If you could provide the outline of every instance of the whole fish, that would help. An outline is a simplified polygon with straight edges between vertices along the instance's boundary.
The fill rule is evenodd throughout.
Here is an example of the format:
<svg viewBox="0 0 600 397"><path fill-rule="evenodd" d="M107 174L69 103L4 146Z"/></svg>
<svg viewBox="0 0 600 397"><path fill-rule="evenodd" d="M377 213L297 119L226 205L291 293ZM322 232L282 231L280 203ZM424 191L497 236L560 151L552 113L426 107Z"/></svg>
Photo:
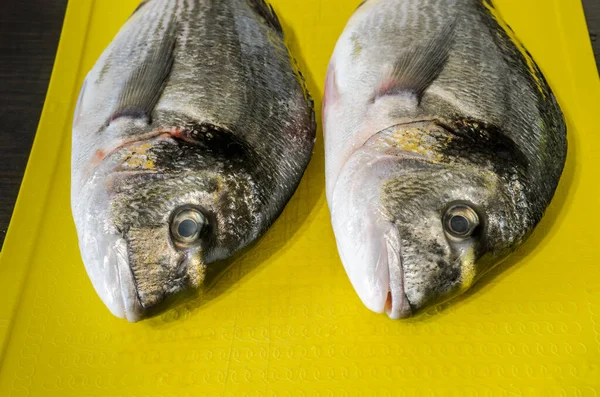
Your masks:
<svg viewBox="0 0 600 397"><path fill-rule="evenodd" d="M277 218L297 187L311 156L315 138L315 122L311 99L304 86L304 80L283 41L282 27L272 8L262 0L147 0L142 3L101 56L85 80L76 109L73 128L72 173L72 210L78 234L81 254L89 276L97 292L114 315L133 321L140 320L167 297L182 290L200 286L210 264L228 257L259 238Z"/></svg>
<svg viewBox="0 0 600 397"><path fill-rule="evenodd" d="M541 219L554 194L565 164L567 148L566 128L560 107L539 68L488 0L367 0L360 5L338 41L328 71L324 103L327 196L340 256L350 280L365 305L375 312L385 312L394 319L407 317L421 309L448 299L468 289L485 273L521 245Z"/></svg>

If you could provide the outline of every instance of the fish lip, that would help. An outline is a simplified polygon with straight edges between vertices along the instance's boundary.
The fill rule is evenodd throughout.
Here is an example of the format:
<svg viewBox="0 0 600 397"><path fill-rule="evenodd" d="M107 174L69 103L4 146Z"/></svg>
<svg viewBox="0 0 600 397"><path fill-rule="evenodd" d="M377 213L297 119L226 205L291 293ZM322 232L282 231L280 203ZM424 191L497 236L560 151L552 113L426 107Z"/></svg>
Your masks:
<svg viewBox="0 0 600 397"><path fill-rule="evenodd" d="M144 318L144 309L142 305L138 294L134 277L128 263L122 260L117 260L116 263L120 295L123 311L121 318L125 317L130 322L138 322Z"/></svg>
<svg viewBox="0 0 600 397"><path fill-rule="evenodd" d="M399 283L392 277L390 277L390 284L385 304L384 305L384 310L390 319L395 320L410 318L413 315L412 308L404 289L404 279L402 278ZM398 290L398 288L394 288L392 284L400 284L400 293L393 293Z"/></svg>
<svg viewBox="0 0 600 397"><path fill-rule="evenodd" d="M389 284L388 291L384 305L384 310L390 319L395 320L408 318L412 316L412 308L405 291L405 285L404 266L401 251L399 233L397 227L394 225L389 233L385 236L386 240L388 259L387 263L388 269L388 276Z"/></svg>

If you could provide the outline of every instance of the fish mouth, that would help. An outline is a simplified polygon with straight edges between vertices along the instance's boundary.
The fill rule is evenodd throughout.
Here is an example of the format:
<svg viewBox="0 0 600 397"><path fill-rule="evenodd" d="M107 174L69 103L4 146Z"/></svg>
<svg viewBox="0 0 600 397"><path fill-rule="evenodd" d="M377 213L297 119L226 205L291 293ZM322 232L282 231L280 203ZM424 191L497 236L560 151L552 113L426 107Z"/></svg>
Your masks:
<svg viewBox="0 0 600 397"><path fill-rule="evenodd" d="M145 313L138 295L136 286L131 269L128 265L128 262L121 260L117 260L117 269L118 281L117 279L120 294L115 295L121 299L119 307L123 309L118 313L112 313L121 318L125 318L130 322L137 322L141 320L145 317Z"/></svg>
<svg viewBox="0 0 600 397"><path fill-rule="evenodd" d="M395 320L410 318L413 314L412 308L403 287L403 280L399 281L400 287L398 288L392 286L393 282L391 278L389 288L384 307L384 311L390 319Z"/></svg>
<svg viewBox="0 0 600 397"><path fill-rule="evenodd" d="M407 318L412 316L412 309L405 291L405 281L403 264L401 252L399 233L396 227L392 227L389 232L385 235L387 255L388 275L389 284L388 291L384 305L384 310L390 319L397 320Z"/></svg>
<svg viewBox="0 0 600 397"><path fill-rule="evenodd" d="M145 311L139 298L134 278L130 268L126 244L123 238L113 235L104 235L100 240L89 239L94 242L92 246L83 246L82 255L88 276L99 297L112 314L120 318L125 318L132 323L142 320L145 316ZM105 250L98 250L98 246L104 246Z"/></svg>
<svg viewBox="0 0 600 397"><path fill-rule="evenodd" d="M358 258L358 255L350 256L340 249L340 256L345 267L351 283L363 304L370 310L376 313L385 313L391 320L407 319L413 315L413 310L405 291L405 280L400 245L400 240L397 228L393 224L389 230L378 239L365 251L371 251L370 260L366 258Z"/></svg>
<svg viewBox="0 0 600 397"><path fill-rule="evenodd" d="M403 284L403 280L399 280L400 288L394 288L392 285L392 280L390 280L390 285L384 306L384 310L390 319L394 320L405 319L411 317L413 313L409 300L404 291Z"/></svg>

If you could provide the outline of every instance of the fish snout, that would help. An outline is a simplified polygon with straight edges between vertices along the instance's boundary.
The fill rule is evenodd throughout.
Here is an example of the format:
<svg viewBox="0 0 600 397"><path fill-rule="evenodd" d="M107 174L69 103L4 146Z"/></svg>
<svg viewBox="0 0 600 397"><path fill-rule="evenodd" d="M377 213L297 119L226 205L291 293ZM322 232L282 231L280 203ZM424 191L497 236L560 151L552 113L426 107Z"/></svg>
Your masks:
<svg viewBox="0 0 600 397"><path fill-rule="evenodd" d="M404 276L400 234L391 217L387 216L380 200L381 182L380 172L385 173L389 168L389 162L376 156L370 151L358 151L348 162L342 171L331 196L330 204L332 224L340 257L347 274L357 294L365 306L372 311L379 313L387 313L390 318L397 319L409 317L412 311L404 290ZM370 168L360 165L369 159Z"/></svg>
<svg viewBox="0 0 600 397"><path fill-rule="evenodd" d="M189 258L183 258L179 261L162 265L153 265L148 262L140 261L140 257L132 258L129 251L127 241L121 236L109 234L99 234L102 238L89 238L86 245L82 246L82 252L85 266L95 290L103 302L113 315L120 318L124 318L131 322L138 322L160 311L163 305L169 298L177 296L182 292L198 286L202 281L204 268L196 257Z"/></svg>
<svg viewBox="0 0 600 397"><path fill-rule="evenodd" d="M84 264L90 280L98 295L113 315L120 318L125 318L131 322L136 322L142 319L144 311L138 296L133 275L129 266L129 261L127 251L127 244L123 238L115 234L91 233L86 230L83 234L82 242L80 247Z"/></svg>
<svg viewBox="0 0 600 397"><path fill-rule="evenodd" d="M404 290L405 283L400 246L400 239L398 231L394 224L387 222L377 222L369 217L359 224L362 229L359 233L353 233L358 229L347 222L352 222L351 217L345 217L341 221L334 219L334 228L337 238L338 250L347 274L356 292L363 303L369 310L379 313L385 313L392 319L401 319L411 317L412 309Z"/></svg>

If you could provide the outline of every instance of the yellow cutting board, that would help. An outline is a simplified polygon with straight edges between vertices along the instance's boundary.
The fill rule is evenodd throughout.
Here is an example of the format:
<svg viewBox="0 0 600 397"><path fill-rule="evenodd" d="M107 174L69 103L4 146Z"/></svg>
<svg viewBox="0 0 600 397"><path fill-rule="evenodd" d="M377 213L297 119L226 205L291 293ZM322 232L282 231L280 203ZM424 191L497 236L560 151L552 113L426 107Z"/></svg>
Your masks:
<svg viewBox="0 0 600 397"><path fill-rule="evenodd" d="M463 297L411 320L394 322L363 307L347 279L337 254L324 195L324 154L320 134L313 159L299 189L280 218L258 245L237 259L209 293L156 318L135 325L113 317L94 292L80 259L69 203L71 117L81 83L90 68L136 6L139 0L70 0L50 88L26 175L0 261L0 396L464 396L596 396L600 391L600 88L580 0L496 0L498 10L539 63L566 114L570 144L568 164L555 199L540 227L522 250ZM306 75L310 89L320 110L326 69L333 46L360 0L273 0L273 5L283 22L286 36Z"/></svg>

